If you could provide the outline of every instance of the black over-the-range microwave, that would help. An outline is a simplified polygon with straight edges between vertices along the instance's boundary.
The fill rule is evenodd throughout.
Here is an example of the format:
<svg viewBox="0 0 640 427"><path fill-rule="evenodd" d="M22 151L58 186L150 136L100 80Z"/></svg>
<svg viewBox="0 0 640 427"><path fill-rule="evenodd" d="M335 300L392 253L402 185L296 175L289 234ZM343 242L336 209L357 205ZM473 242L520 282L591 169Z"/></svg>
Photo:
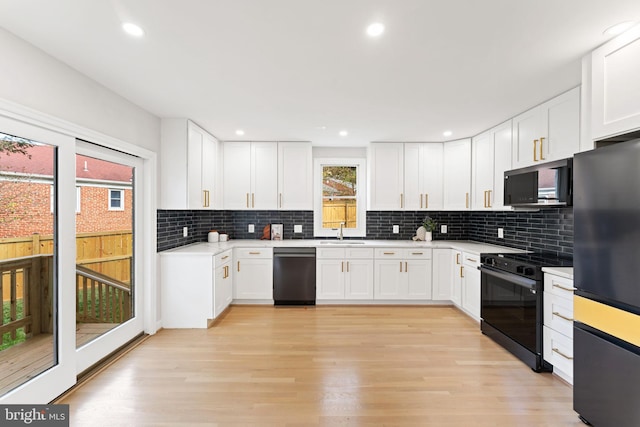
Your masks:
<svg viewBox="0 0 640 427"><path fill-rule="evenodd" d="M521 207L547 207L572 206L573 186L573 158L545 163L519 169L504 172L504 206Z"/></svg>

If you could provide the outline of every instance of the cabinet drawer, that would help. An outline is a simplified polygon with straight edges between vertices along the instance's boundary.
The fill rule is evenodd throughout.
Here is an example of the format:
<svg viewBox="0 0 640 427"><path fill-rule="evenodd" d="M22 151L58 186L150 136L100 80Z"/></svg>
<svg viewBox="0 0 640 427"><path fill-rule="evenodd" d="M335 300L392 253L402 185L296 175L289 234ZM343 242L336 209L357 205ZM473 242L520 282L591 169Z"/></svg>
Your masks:
<svg viewBox="0 0 640 427"><path fill-rule="evenodd" d="M334 248L318 247L316 250L316 259L345 259L345 248Z"/></svg>
<svg viewBox="0 0 640 427"><path fill-rule="evenodd" d="M404 254L402 249L394 248L376 248L375 251L375 259L402 259Z"/></svg>
<svg viewBox="0 0 640 427"><path fill-rule="evenodd" d="M480 266L480 256L475 254L463 252L462 254L463 264L468 267L471 267L476 268Z"/></svg>
<svg viewBox="0 0 640 427"><path fill-rule="evenodd" d="M558 296L572 300L573 298L575 288L574 288L572 280L550 274L544 274L544 290Z"/></svg>
<svg viewBox="0 0 640 427"><path fill-rule="evenodd" d="M373 259L374 255L374 250L371 248L345 248L345 254L347 259Z"/></svg>
<svg viewBox="0 0 640 427"><path fill-rule="evenodd" d="M273 254L272 248L239 248L235 250L235 258L272 258L272 252Z"/></svg>
<svg viewBox="0 0 640 427"><path fill-rule="evenodd" d="M214 267L216 268L232 260L232 250L228 250L215 256Z"/></svg>
<svg viewBox="0 0 640 427"><path fill-rule="evenodd" d="M554 366L554 373L556 373L570 383L573 383L573 340L545 326L543 331L544 337L544 359Z"/></svg>
<svg viewBox="0 0 640 427"><path fill-rule="evenodd" d="M403 254L405 259L431 259L432 257L432 249L404 249Z"/></svg>
<svg viewBox="0 0 640 427"><path fill-rule="evenodd" d="M563 334L572 339L573 337L573 301L553 294L548 292L544 292L544 324L554 330Z"/></svg>

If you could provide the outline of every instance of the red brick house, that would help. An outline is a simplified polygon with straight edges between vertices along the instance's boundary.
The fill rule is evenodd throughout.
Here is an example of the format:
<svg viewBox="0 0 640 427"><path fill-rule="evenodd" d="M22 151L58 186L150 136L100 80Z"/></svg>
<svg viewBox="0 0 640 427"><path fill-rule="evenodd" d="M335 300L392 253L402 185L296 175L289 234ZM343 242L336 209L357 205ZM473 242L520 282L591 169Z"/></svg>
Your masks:
<svg viewBox="0 0 640 427"><path fill-rule="evenodd" d="M48 235L53 234L53 180L54 150L48 146L34 145L26 149L24 153L0 153L0 238L24 237L37 233ZM76 229L78 233L130 230L132 222L132 168L130 167L76 154Z"/></svg>

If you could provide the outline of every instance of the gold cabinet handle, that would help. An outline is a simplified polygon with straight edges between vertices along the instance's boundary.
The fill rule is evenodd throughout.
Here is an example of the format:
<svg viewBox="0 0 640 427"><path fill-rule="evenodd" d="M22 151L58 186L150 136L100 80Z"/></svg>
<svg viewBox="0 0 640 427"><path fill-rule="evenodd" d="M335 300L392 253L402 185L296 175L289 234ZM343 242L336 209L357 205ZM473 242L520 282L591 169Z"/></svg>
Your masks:
<svg viewBox="0 0 640 427"><path fill-rule="evenodd" d="M404 208L404 196L402 192L400 195L400 208Z"/></svg>
<svg viewBox="0 0 640 427"><path fill-rule="evenodd" d="M259 255L262 253L260 252L249 252L249 255Z"/></svg>
<svg viewBox="0 0 640 427"><path fill-rule="evenodd" d="M408 264L405 260L405 272L408 272Z"/></svg>
<svg viewBox="0 0 640 427"><path fill-rule="evenodd" d="M227 256L224 256L220 259L224 260L228 258L229 258L228 254Z"/></svg>
<svg viewBox="0 0 640 427"><path fill-rule="evenodd" d="M394 252L385 252L382 254L387 255L393 255L396 253Z"/></svg>
<svg viewBox="0 0 640 427"><path fill-rule="evenodd" d="M347 261L346 266L347 264L347 268L346 271L349 272L350 271L349 266L349 261Z"/></svg>
<svg viewBox="0 0 640 427"><path fill-rule="evenodd" d="M398 271L402 272L402 261L399 262L400 268L400 270Z"/></svg>
<svg viewBox="0 0 640 427"><path fill-rule="evenodd" d="M490 208L492 207L491 198L491 196L492 190L487 190L487 207Z"/></svg>
<svg viewBox="0 0 640 427"><path fill-rule="evenodd" d="M467 258L467 261L473 262L474 263L479 262L475 259L471 258Z"/></svg>
<svg viewBox="0 0 640 427"><path fill-rule="evenodd" d="M237 261L237 271L240 272L240 261Z"/></svg>
<svg viewBox="0 0 640 427"><path fill-rule="evenodd" d="M255 206L255 193L252 193L251 197L252 199L252 208L256 207Z"/></svg>
<svg viewBox="0 0 640 427"><path fill-rule="evenodd" d="M341 272L344 272L344 261L342 261L341 264Z"/></svg>
<svg viewBox="0 0 640 427"><path fill-rule="evenodd" d="M538 140L537 139L533 141L533 153L534 161L538 161L536 148Z"/></svg>
<svg viewBox="0 0 640 427"><path fill-rule="evenodd" d="M469 193L467 193L469 192L465 193L465 205L468 210L469 206Z"/></svg>
<svg viewBox="0 0 640 427"><path fill-rule="evenodd" d="M465 267L461 266L460 267L460 277L463 278L464 278L463 272L463 268Z"/></svg>
<svg viewBox="0 0 640 427"><path fill-rule="evenodd" d="M552 351L569 360L573 360L573 357L567 355L562 352L557 348L552 348Z"/></svg>
<svg viewBox="0 0 640 427"><path fill-rule="evenodd" d="M423 206L423 194L420 194L420 207L422 210Z"/></svg>
<svg viewBox="0 0 640 427"><path fill-rule="evenodd" d="M570 318L563 315L558 312L553 311L552 314L565 320L573 322L575 320L572 318Z"/></svg>
<svg viewBox="0 0 640 427"><path fill-rule="evenodd" d="M487 208L487 192L486 189L483 193L483 207Z"/></svg>
<svg viewBox="0 0 640 427"><path fill-rule="evenodd" d="M458 264L459 266L460 262L460 253L456 253L456 264Z"/></svg>
<svg viewBox="0 0 640 427"><path fill-rule="evenodd" d="M423 252L412 252L412 255L423 255Z"/></svg>
<svg viewBox="0 0 640 427"><path fill-rule="evenodd" d="M203 207L209 207L209 191L207 190L203 190Z"/></svg>
<svg viewBox="0 0 640 427"><path fill-rule="evenodd" d="M279 196L279 207L282 208L282 193L280 193Z"/></svg>
<svg viewBox="0 0 640 427"><path fill-rule="evenodd" d="M428 193L425 193L425 209L428 209L429 205Z"/></svg>
<svg viewBox="0 0 640 427"><path fill-rule="evenodd" d="M545 160L545 158L543 156L543 142L545 138L543 137L541 137L540 140L540 160Z"/></svg>
<svg viewBox="0 0 640 427"><path fill-rule="evenodd" d="M249 208L249 193L246 193L246 207Z"/></svg>
<svg viewBox="0 0 640 427"><path fill-rule="evenodd" d="M572 287L570 288L554 283L553 282L552 286L563 290L572 292L576 290L578 288Z"/></svg>

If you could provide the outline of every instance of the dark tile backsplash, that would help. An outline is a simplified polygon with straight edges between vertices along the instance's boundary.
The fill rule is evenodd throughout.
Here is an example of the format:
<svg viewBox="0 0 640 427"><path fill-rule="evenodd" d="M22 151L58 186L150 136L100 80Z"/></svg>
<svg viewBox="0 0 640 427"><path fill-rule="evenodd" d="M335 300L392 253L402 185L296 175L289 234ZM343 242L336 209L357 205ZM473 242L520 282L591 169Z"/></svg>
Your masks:
<svg viewBox="0 0 640 427"><path fill-rule="evenodd" d="M409 240L414 234L427 214L438 222L438 229L433 235L434 240L472 240L530 250L542 250L572 256L573 250L573 212L571 208L556 208L530 212L501 211L497 212L465 211L367 211L367 239ZM265 224L280 223L284 224L284 239L313 239L313 211L242 211L158 210L157 215L158 226L157 250L161 251L196 242L206 241L208 231L214 229L228 233L232 239L260 239ZM304 233L293 233L293 224L302 224ZM497 239L497 228L504 228L504 239ZM439 226L446 224L449 231L441 235ZM185 226L189 228L189 237L182 237L182 230ZM401 231L397 234L392 233L393 224L398 224ZM255 233L248 233L248 224L255 224Z"/></svg>

